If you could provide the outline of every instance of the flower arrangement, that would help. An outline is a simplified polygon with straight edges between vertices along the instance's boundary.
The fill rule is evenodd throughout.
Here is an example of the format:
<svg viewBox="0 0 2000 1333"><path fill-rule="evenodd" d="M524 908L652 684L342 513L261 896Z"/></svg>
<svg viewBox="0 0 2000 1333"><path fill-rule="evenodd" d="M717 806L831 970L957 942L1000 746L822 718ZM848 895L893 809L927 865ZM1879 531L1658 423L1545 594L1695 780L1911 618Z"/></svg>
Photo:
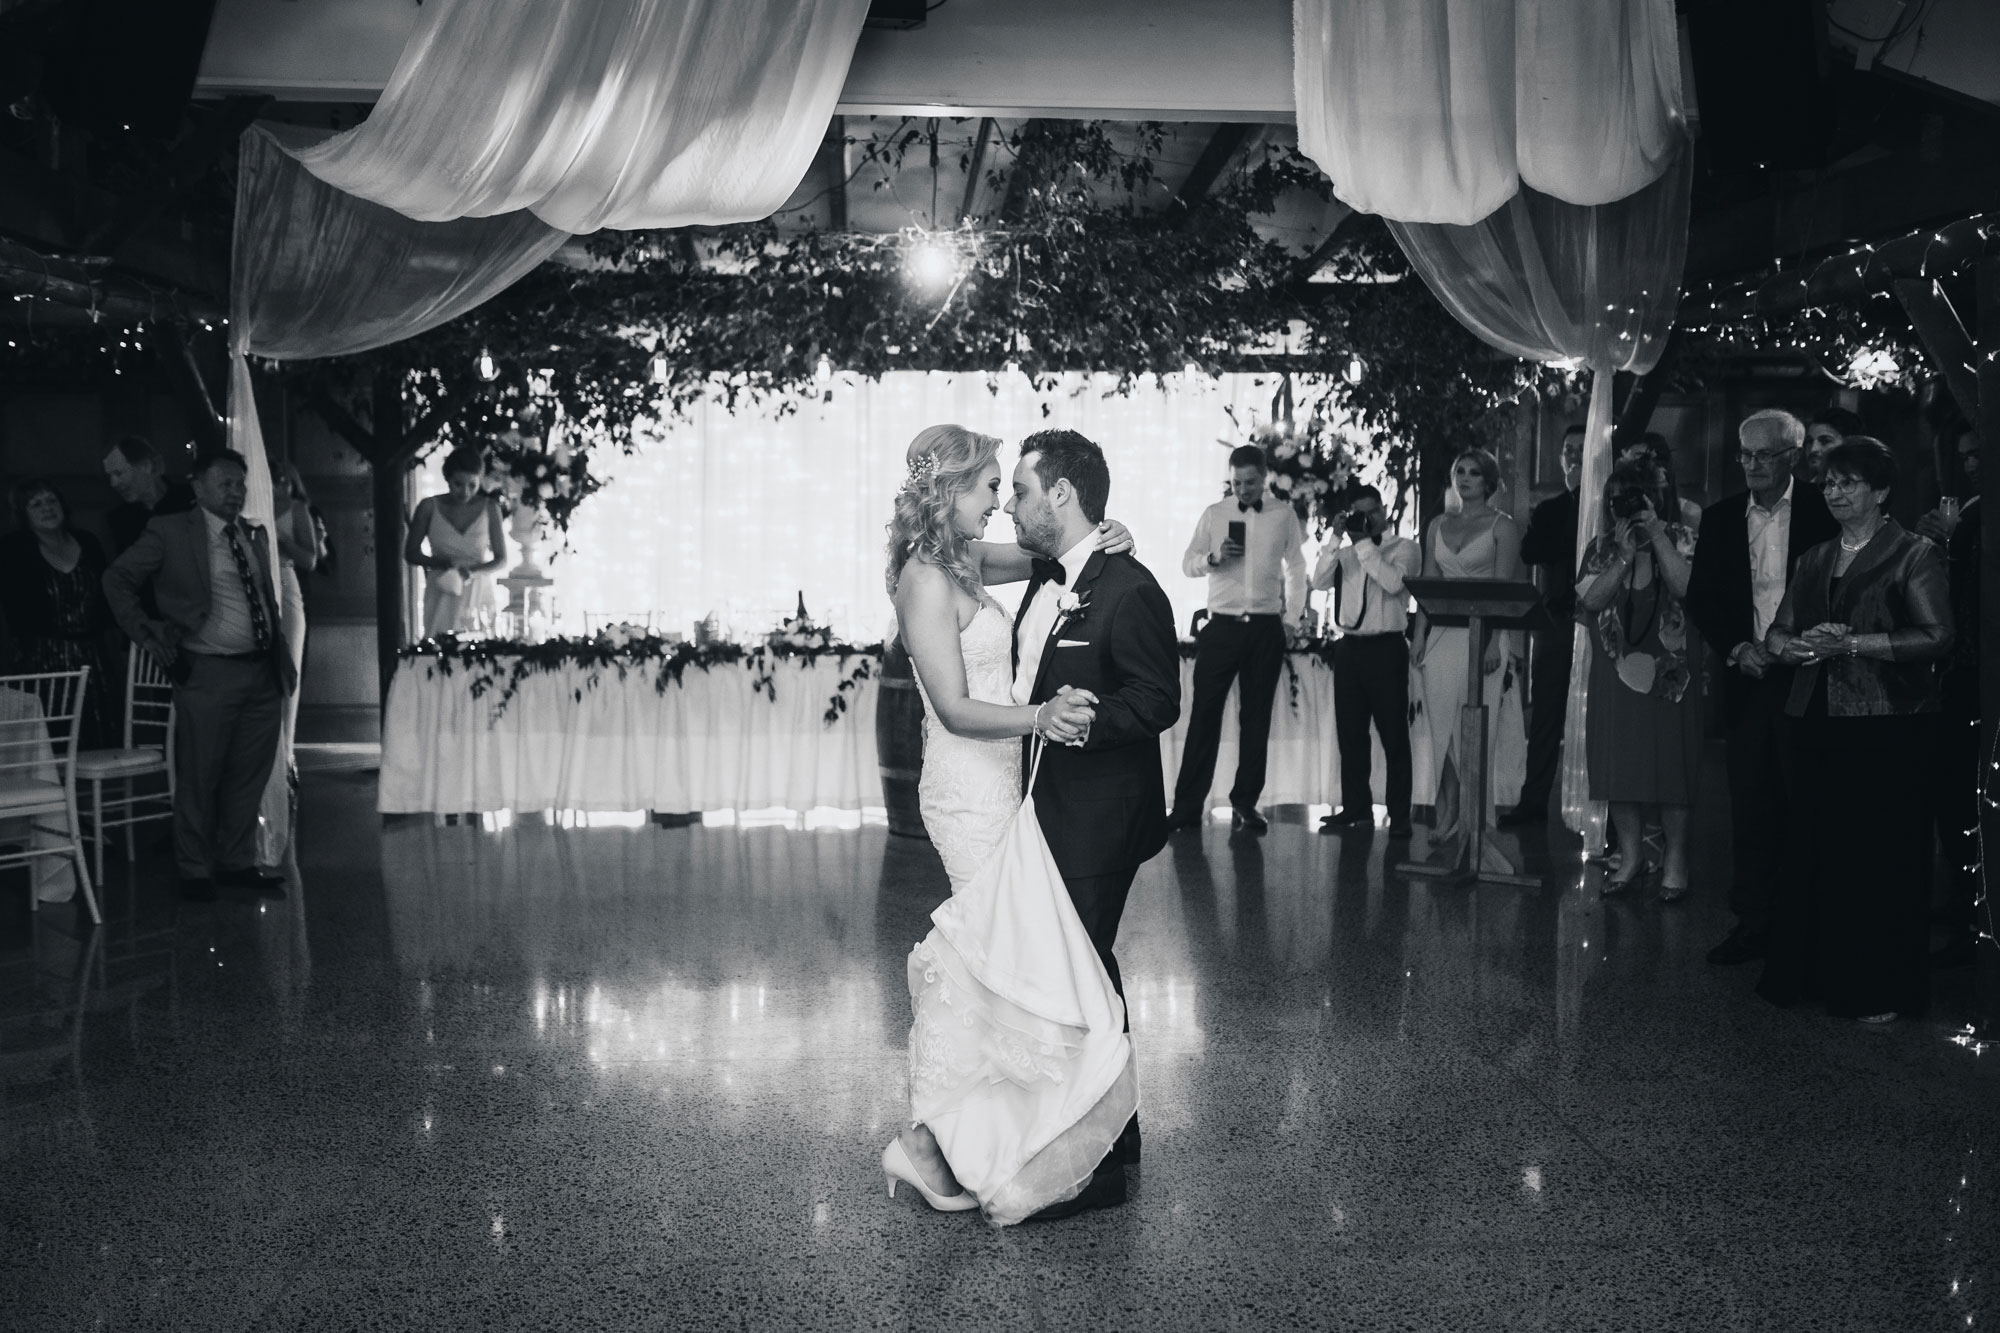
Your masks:
<svg viewBox="0 0 2000 1333"><path fill-rule="evenodd" d="M595 688L607 669L623 681L632 670L652 669L657 694L679 684L689 666L705 672L734 664L754 673L752 689L776 702L775 662L785 661L812 664L831 656L843 670L822 717L832 727L847 711L851 693L873 675L882 653L881 644L855 645L835 640L829 630L818 629L802 643L771 643L750 646L721 642L692 644L628 623L605 627L593 636L551 638L535 643L489 638L461 638L452 634L425 639L398 652L401 661L423 664L427 673L448 675L466 671L470 695L478 699L498 688L490 720L497 722L529 676L577 668L587 672L576 694Z"/></svg>
<svg viewBox="0 0 2000 1333"><path fill-rule="evenodd" d="M1250 433L1250 441L1264 451L1269 474L1269 490L1275 498L1291 503L1302 519L1311 519L1318 534L1323 536L1344 506L1345 491L1356 470L1354 453L1346 440L1330 430L1322 417L1313 416L1301 427L1289 418L1260 423Z"/></svg>
<svg viewBox="0 0 2000 1333"><path fill-rule="evenodd" d="M531 413L495 437L488 449L489 471L499 480L508 511L517 506L539 510L564 531L578 503L603 486L603 479L591 472L589 448L571 446L563 436L551 429L547 438L535 432L539 422Z"/></svg>

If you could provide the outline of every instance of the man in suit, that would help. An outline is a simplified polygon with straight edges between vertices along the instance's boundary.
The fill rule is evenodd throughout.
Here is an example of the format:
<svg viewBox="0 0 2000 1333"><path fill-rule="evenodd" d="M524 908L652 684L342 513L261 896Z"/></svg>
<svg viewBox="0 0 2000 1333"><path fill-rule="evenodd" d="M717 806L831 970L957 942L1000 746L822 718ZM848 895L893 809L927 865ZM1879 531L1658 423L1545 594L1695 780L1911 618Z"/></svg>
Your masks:
<svg viewBox="0 0 2000 1333"><path fill-rule="evenodd" d="M1737 925L1708 955L1709 962L1728 966L1764 956L1771 904L1783 849L1788 787L1779 728L1793 673L1762 647L1799 557L1810 547L1834 538L1839 530L1816 487L1794 480L1793 467L1805 440L1805 424L1787 411L1769 409L1752 414L1739 426L1739 454L1748 489L1711 505L1703 514L1686 600L1687 612L1726 665L1719 688L1731 797L1734 872L1730 901Z"/></svg>
<svg viewBox="0 0 2000 1333"><path fill-rule="evenodd" d="M150 440L142 436L128 435L118 440L102 461L107 481L121 502L107 513L106 519L117 554L129 549L138 539L152 517L192 511L197 503L188 482L166 476L165 461Z"/></svg>
<svg viewBox="0 0 2000 1333"><path fill-rule="evenodd" d="M1097 699L1093 721L1080 742L1045 747L1034 791L1038 820L1078 915L1122 999L1122 978L1112 948L1137 869L1166 843L1165 788L1159 736L1173 726L1180 713L1180 662L1170 603L1149 571L1128 554L1109 556L1096 549L1096 532L1108 499L1110 476L1099 446L1074 431L1044 431L1025 439L1008 504L1022 546L1035 554L1034 576L1015 623L1015 702L1044 703L1066 686L1087 691ZM1039 1216L1058 1216L1126 1200L1125 1168L1138 1163L1140 1144L1136 1113L1081 1195Z"/></svg>
<svg viewBox="0 0 2000 1333"><path fill-rule="evenodd" d="M183 899L212 902L218 883L281 897L281 877L260 872L255 865L258 807L277 754L284 698L296 685L296 671L279 630L278 605L266 532L240 519L247 493L245 460L226 450L199 461L192 481L196 509L152 518L133 546L114 561L103 580L113 614L128 635L166 667L175 679L175 854ZM150 613L144 595L150 589L157 614Z"/></svg>
<svg viewBox="0 0 2000 1333"><path fill-rule="evenodd" d="M1531 713L1525 778L1518 804L1498 822L1503 826L1542 825L1547 821L1549 803L1556 782L1565 726L1575 639L1576 567L1580 485L1586 428L1581 423L1567 426L1560 446L1564 492L1535 506L1521 544L1521 561L1537 568L1545 604L1554 623L1552 629L1536 632L1531 679Z"/></svg>

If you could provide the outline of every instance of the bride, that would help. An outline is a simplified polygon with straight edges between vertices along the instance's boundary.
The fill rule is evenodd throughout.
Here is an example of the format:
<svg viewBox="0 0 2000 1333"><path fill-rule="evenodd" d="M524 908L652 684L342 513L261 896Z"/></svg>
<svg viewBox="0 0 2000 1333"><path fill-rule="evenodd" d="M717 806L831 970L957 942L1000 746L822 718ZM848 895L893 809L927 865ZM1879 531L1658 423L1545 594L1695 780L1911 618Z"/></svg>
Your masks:
<svg viewBox="0 0 2000 1333"><path fill-rule="evenodd" d="M906 451L910 470L889 525L887 581L925 705L925 750L918 797L925 825L949 876L953 896L932 915L937 926L909 955L911 1121L881 1155L892 1198L899 1180L915 1187L932 1207L947 1212L980 1208L990 1222L1007 1225L1077 1195L1130 1116L1136 1096L1119 1000L1057 876L1031 807L1023 807L1023 737L1059 744L1081 741L1098 702L1085 690L1066 690L1039 706L1012 703L1013 632L1009 617L984 586L1029 578L1033 558L1019 547L979 541L1000 500L999 440L952 424L921 431ZM1131 547L1122 525L1105 524L1098 541L1113 552Z"/></svg>

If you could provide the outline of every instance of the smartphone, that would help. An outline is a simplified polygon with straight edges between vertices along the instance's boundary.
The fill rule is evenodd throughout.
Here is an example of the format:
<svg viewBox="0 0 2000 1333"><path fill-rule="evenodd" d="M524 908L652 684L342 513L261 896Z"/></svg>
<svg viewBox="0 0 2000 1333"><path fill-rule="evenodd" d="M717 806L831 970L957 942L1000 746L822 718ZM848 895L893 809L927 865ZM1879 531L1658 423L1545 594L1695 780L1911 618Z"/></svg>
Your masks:
<svg viewBox="0 0 2000 1333"><path fill-rule="evenodd" d="M1227 523L1227 540L1240 545L1245 544L1246 526L1243 520L1234 520Z"/></svg>

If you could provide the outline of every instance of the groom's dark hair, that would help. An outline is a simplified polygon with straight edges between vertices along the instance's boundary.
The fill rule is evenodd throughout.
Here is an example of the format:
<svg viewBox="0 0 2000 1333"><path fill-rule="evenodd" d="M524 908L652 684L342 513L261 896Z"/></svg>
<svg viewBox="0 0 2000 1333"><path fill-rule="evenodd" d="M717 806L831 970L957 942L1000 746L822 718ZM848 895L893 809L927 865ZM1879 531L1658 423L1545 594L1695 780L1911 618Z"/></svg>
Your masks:
<svg viewBox="0 0 2000 1333"><path fill-rule="evenodd" d="M1079 433L1068 430L1048 430L1029 435L1022 443L1022 453L1038 453L1034 468L1046 492L1060 479L1068 479L1077 495L1081 512L1093 523L1102 522L1107 505L1110 485L1108 465L1099 446Z"/></svg>

